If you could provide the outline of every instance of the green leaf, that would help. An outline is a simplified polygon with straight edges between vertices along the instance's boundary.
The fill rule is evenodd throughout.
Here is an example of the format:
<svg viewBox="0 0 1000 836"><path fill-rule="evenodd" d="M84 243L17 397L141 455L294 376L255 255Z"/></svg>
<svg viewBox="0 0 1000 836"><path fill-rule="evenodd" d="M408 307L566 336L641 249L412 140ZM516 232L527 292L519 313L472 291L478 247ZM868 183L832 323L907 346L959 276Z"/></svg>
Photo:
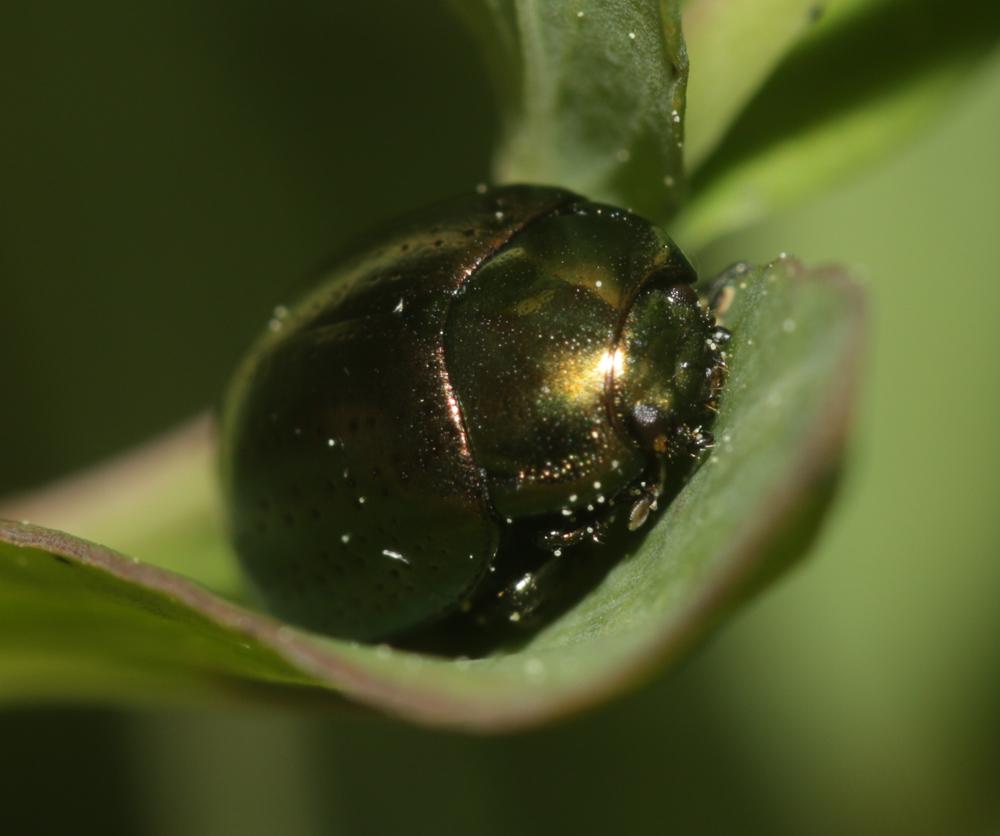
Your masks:
<svg viewBox="0 0 1000 836"><path fill-rule="evenodd" d="M689 170L696 170L721 139L748 102L754 97L778 64L822 16L822 5L814 0L759 0L749 3L738 0L690 0L683 6L683 28L691 65L688 81L686 135L686 163Z"/></svg>
<svg viewBox="0 0 1000 836"><path fill-rule="evenodd" d="M174 572L198 579L202 585L233 598L241 597L243 586L239 569L227 544L217 510L218 494L215 474L213 422L205 414L146 446L36 493L9 498L0 509L0 516L36 521L80 536Z"/></svg>
<svg viewBox="0 0 1000 836"><path fill-rule="evenodd" d="M669 217L676 208L683 190L682 152L684 93L687 65L676 2L636 0L609 3L602 0L581 0L571 4L521 0L453 0L453 5L477 38L496 87L504 119L504 134L496 157L495 172L499 182L524 182L565 186L595 199L629 207L655 220Z"/></svg>
<svg viewBox="0 0 1000 836"><path fill-rule="evenodd" d="M518 650L475 660L450 660L324 638L286 625L231 598L239 583L217 525L211 490L212 446L203 424L107 472L7 506L3 514L55 524L75 518L88 533L103 532L110 542L184 574L61 533L21 522L0 522L0 700L140 700L329 699L340 695L417 722L479 730L497 730L537 723L603 699L658 665L674 662L743 598L802 551L812 535L837 473L857 381L863 338L863 313L859 289L834 270L807 271L794 261L782 258L767 268L733 276L726 292L733 297L723 320L735 335L729 346L729 375L715 429L717 445L633 554L625 555L595 590Z"/></svg>
<svg viewBox="0 0 1000 836"><path fill-rule="evenodd" d="M833 6L829 16L798 44L754 97L714 151L720 126L728 124L739 102L723 94L704 91L708 79L724 78L725 58L711 53L709 42L691 32L693 96L690 128L697 170L692 174L691 199L672 231L688 247L698 248L719 236L789 206L838 181L853 170L887 153L929 122L946 120L958 86L1000 40L1000 6L964 0L944 10L932 0L880 0L871 4L854 1ZM741 93L744 99L755 91L748 88Z"/></svg>

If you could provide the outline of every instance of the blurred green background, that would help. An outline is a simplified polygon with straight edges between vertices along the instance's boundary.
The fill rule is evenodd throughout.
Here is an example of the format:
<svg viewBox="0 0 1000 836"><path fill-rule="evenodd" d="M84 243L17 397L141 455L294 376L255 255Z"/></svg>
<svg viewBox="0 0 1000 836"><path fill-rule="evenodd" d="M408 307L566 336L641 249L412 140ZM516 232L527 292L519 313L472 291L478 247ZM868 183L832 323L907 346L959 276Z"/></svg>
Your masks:
<svg viewBox="0 0 1000 836"><path fill-rule="evenodd" d="M783 582L745 609L686 667L599 711L550 729L481 740L414 729L357 711L301 716L279 710L200 713L26 707L0 714L0 810L5 832L272 834L433 832L533 833L1000 834L1000 522L995 471L1000 461L1000 279L996 255L1000 206L1000 60L993 60L918 138L824 197L694 255L706 274L739 257L762 261L785 249L814 264L837 260L866 278L872 300L871 360L846 484L816 553ZM5 4L0 11L0 349L5 377L0 412L0 492L29 487L141 440L212 402L245 343L332 249L375 220L485 181L496 124L490 94L468 39L438 4L321 2L213 4L174 2Z"/></svg>

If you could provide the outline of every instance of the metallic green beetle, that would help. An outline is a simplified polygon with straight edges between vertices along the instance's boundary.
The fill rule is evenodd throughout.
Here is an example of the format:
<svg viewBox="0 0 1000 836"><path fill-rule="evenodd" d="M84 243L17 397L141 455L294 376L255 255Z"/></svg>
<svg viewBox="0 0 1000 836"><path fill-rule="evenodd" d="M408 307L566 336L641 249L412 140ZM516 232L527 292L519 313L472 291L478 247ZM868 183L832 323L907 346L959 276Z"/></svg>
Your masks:
<svg viewBox="0 0 1000 836"><path fill-rule="evenodd" d="M553 563L568 561L580 540L598 540L611 525L640 528L668 478L686 470L711 439L707 431L724 377L723 344L727 338L691 289L696 273L675 244L652 225L631 213L555 188L512 186L465 195L398 222L387 233L341 260L306 299L277 315L240 367L223 405L222 474L234 547L259 590L280 616L332 635L367 641L400 639L455 612L498 611L516 622L529 597L545 596L541 579ZM541 556L530 561L504 550L511 531L529 532Z"/></svg>

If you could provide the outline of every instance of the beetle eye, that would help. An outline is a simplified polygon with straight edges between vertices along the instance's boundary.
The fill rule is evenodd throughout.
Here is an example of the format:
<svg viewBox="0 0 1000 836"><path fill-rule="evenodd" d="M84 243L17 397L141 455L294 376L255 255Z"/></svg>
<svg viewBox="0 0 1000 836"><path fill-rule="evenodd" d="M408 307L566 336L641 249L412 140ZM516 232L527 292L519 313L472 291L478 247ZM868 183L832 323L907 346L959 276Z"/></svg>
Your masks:
<svg viewBox="0 0 1000 836"><path fill-rule="evenodd" d="M659 271L645 281L644 288L633 301L622 328L620 340L626 364L623 374L614 376L616 412L640 447L657 455L673 458L689 445L681 443L688 427L696 427L710 420L712 394L720 387L713 383L718 369L717 344L712 341L712 326L700 305L696 289L676 276Z"/></svg>

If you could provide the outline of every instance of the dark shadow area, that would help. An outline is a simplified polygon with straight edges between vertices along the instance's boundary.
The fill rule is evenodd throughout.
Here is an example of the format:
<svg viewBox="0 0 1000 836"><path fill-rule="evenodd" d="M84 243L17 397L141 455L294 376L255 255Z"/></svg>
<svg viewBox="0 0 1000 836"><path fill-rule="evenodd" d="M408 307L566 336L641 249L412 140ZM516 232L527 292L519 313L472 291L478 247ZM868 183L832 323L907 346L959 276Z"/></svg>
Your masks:
<svg viewBox="0 0 1000 836"><path fill-rule="evenodd" d="M58 710L28 709L0 711L0 739L2 743L2 760L0 764L0 819L4 833L38 836L74 833L132 836L145 832L140 786L143 778L128 768L130 745L127 729L110 710L63 709Z"/></svg>
<svg viewBox="0 0 1000 836"><path fill-rule="evenodd" d="M111 0L100 3L4 4L0 12L0 183L0 286L4 290L0 353L6 409L0 412L0 438L8 440L0 469L0 493L26 488L144 440L213 403L247 344L328 253L381 219L467 189L487 178L496 116L477 52L445 3L333 3L310 0L282 6L257 0L231 5L180 2L135 4Z"/></svg>

